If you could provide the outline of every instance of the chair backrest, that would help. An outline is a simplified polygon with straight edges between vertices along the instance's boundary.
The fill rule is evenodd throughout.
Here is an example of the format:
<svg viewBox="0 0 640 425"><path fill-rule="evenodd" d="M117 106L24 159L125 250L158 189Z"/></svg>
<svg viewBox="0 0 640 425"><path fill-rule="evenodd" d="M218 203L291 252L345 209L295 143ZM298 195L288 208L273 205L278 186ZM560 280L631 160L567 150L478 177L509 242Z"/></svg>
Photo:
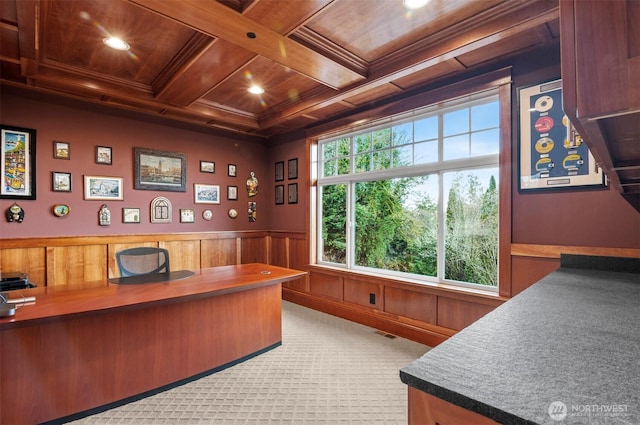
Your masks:
<svg viewBox="0 0 640 425"><path fill-rule="evenodd" d="M163 248L149 247L137 247L123 250L117 252L116 257L117 263L121 277L148 274L152 274L164 272L170 272L169 251Z"/></svg>

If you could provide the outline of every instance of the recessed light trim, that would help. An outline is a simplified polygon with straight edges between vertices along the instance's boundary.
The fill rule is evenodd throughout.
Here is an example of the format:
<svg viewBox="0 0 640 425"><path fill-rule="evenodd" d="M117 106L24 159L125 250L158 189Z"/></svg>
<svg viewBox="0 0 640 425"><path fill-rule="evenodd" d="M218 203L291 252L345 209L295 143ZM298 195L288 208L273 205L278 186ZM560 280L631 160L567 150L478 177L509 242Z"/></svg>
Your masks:
<svg viewBox="0 0 640 425"><path fill-rule="evenodd" d="M418 9L425 6L430 0L403 0L403 5L408 9L413 10Z"/></svg>
<svg viewBox="0 0 640 425"><path fill-rule="evenodd" d="M115 50L126 51L130 50L130 45L123 40L117 37L107 37L103 39L103 43L109 47L115 49Z"/></svg>
<svg viewBox="0 0 640 425"><path fill-rule="evenodd" d="M250 93L258 95L264 93L264 89L263 88L256 85L253 85L247 89Z"/></svg>

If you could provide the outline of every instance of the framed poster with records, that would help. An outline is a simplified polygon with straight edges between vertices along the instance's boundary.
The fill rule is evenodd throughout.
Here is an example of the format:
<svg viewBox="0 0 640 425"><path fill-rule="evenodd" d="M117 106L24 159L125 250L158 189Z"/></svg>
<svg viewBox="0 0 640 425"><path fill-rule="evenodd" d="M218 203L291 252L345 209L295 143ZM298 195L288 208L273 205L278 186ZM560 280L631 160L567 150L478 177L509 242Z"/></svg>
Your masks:
<svg viewBox="0 0 640 425"><path fill-rule="evenodd" d="M603 172L597 164L586 144L566 116L562 106L562 86L561 79L519 89L520 138L519 149L519 191L524 191L544 189L591 188L606 188L606 180Z"/></svg>

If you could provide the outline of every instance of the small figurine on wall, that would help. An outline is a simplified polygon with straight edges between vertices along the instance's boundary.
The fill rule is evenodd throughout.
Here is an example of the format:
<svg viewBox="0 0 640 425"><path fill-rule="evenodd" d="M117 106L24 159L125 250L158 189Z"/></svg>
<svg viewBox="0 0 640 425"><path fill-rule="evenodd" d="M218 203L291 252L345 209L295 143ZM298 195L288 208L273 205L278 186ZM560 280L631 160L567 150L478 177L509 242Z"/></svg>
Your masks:
<svg viewBox="0 0 640 425"><path fill-rule="evenodd" d="M13 204L13 205L6 210L6 217L8 222L14 222L22 223L24 219L24 210L16 203Z"/></svg>
<svg viewBox="0 0 640 425"><path fill-rule="evenodd" d="M102 205L99 211L99 224L102 226L106 226L110 225L110 219L111 215L109 210L106 205L107 204L102 204Z"/></svg>
<svg viewBox="0 0 640 425"><path fill-rule="evenodd" d="M246 182L246 185L249 198L250 197L256 196L258 192L258 186L259 184L254 172L251 172L249 177Z"/></svg>
<svg viewBox="0 0 640 425"><path fill-rule="evenodd" d="M256 222L257 220L257 207L256 202L248 202L248 218L249 222Z"/></svg>

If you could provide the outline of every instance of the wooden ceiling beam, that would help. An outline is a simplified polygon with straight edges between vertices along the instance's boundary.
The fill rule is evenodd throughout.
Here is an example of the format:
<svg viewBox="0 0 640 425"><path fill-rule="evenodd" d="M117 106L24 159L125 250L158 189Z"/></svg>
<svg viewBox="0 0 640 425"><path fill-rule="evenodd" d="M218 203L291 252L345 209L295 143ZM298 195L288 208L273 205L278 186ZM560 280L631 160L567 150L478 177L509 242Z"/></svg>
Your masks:
<svg viewBox="0 0 640 425"><path fill-rule="evenodd" d="M253 52L300 73L322 84L337 90L356 82L364 80L365 76L265 27L216 1L203 2L199 0L183 0L179 2L170 2L162 0L129 0L134 4L208 35L226 40L242 48ZM249 38L247 33L253 33L256 38Z"/></svg>

